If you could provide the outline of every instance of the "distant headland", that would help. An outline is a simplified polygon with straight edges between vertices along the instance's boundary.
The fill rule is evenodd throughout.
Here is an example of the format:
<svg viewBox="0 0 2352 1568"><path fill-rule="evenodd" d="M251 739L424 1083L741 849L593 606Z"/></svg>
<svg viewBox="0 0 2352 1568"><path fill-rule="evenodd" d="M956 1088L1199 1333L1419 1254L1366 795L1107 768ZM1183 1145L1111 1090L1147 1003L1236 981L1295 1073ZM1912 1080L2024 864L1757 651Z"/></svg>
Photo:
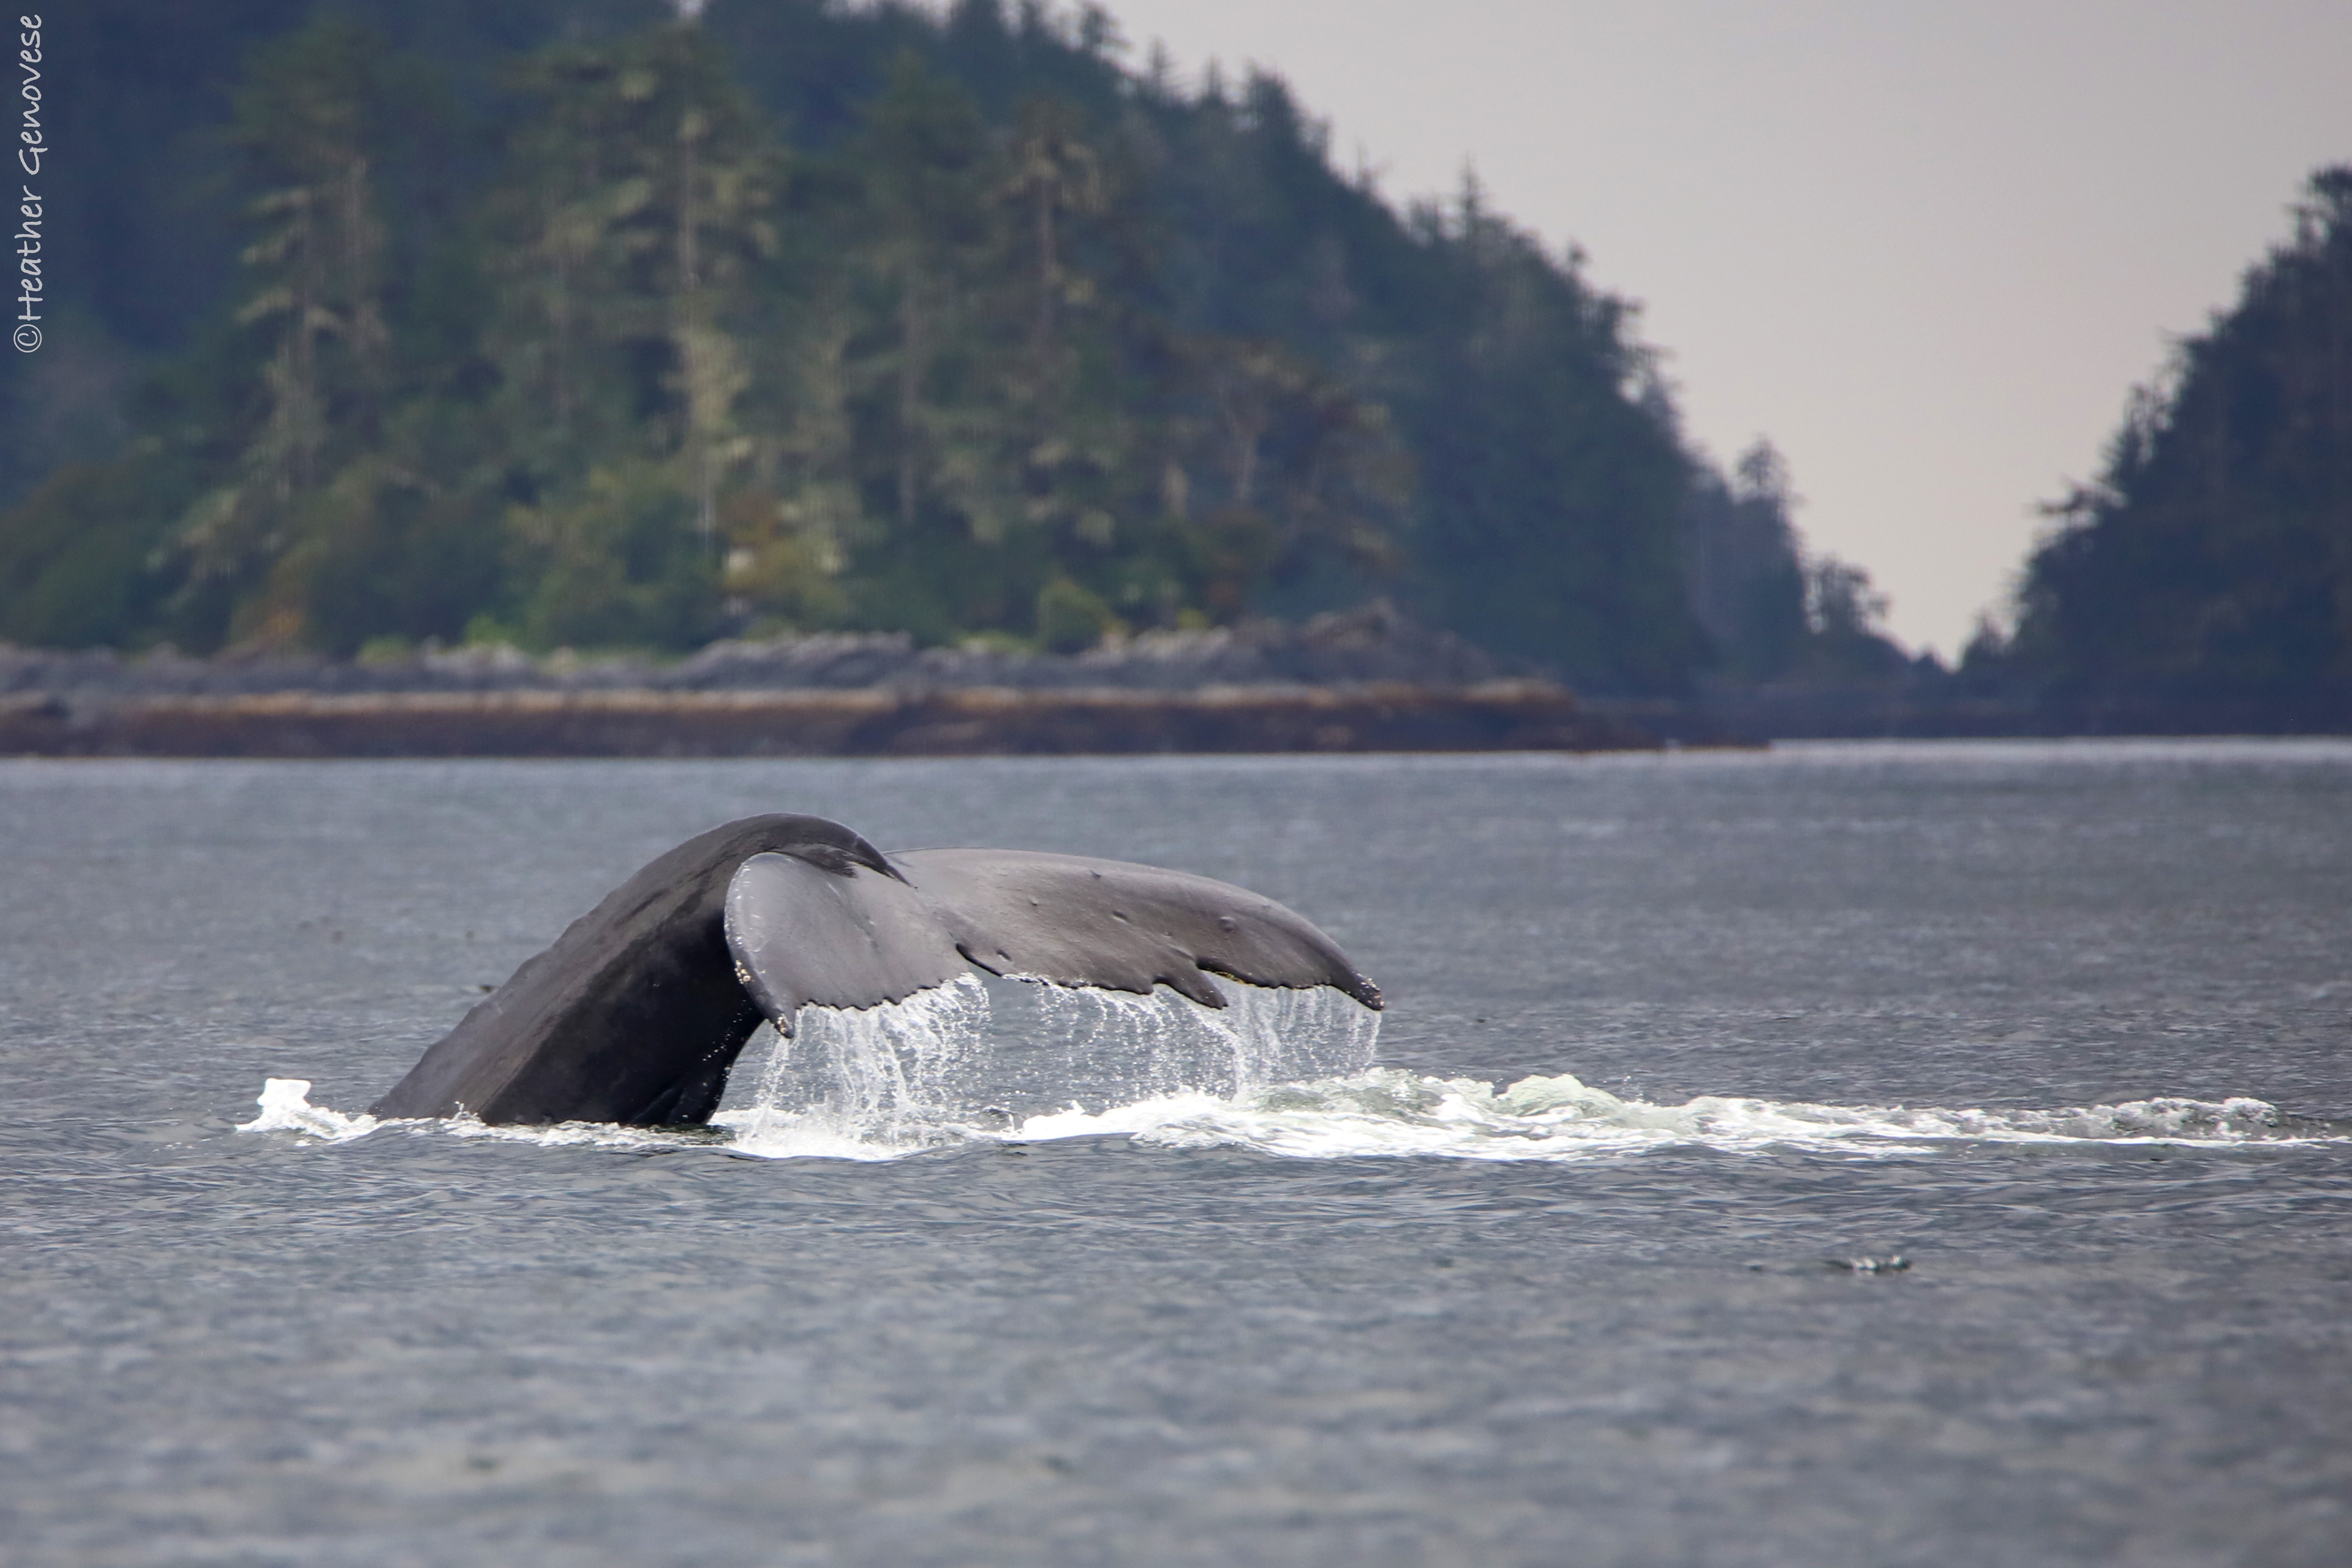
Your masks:
<svg viewBox="0 0 2352 1568"><path fill-rule="evenodd" d="M1177 81L1161 57L1133 64L1098 7L707 5L689 16L655 0L490 0L450 11L363 0L222 14L97 0L104 47L56 52L46 103L70 161L44 174L45 288L40 344L0 391L0 617L18 736L128 704L287 704L499 700L604 710L740 666L776 692L851 689L813 669L871 666L874 692L1012 691L1028 745L1144 744L1143 731L1069 718L1073 690L1176 693L1231 686L1464 691L1496 679L1548 681L1553 716L1412 721L1265 716L1255 736L1583 736L1604 718L1685 742L1811 734L2352 729L2352 168L2323 169L2233 303L2135 396L2095 476L2046 503L2050 530L1954 668L1895 644L1869 576L1801 538L1793 475L1768 439L1725 464L1690 444L1635 307L1496 209L1474 179L1447 200L1397 204L1333 163L1325 131L1271 73ZM1285 633L1374 603L1480 650L1496 674L1282 675L1274 668L1323 634ZM1151 744L1205 744L1215 725L1171 719ZM972 719L905 721L907 734L969 733Z"/></svg>

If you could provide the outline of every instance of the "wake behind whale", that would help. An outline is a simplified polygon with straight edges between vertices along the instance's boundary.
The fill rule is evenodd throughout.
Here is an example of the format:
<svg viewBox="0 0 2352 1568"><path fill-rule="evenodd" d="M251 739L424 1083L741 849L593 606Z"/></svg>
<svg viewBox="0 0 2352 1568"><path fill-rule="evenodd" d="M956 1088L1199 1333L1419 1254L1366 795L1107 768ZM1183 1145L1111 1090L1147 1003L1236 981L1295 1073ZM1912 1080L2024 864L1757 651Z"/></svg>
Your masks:
<svg viewBox="0 0 2352 1568"><path fill-rule="evenodd" d="M1376 1016L1329 993L1236 990L1221 1012L1162 993L1148 997L1050 987L988 987L969 979L872 1009L805 1009L794 1036L776 1036L749 1065L738 1091L701 1131L576 1121L543 1126L492 1126L470 1118L418 1121L346 1114L311 1103L302 1080L271 1080L247 1131L293 1132L336 1142L397 1129L467 1137L644 1151L702 1149L761 1159L890 1160L973 1146L1107 1137L1160 1150L1229 1148L1292 1158L1580 1163L1696 1148L1735 1156L1792 1151L1867 1161L1976 1144L2160 1144L2215 1147L2347 1139L2352 1128L2284 1116L2262 1100L2153 1098L2085 1106L2018 1110L1822 1104L1710 1095L1671 1105L1618 1095L1562 1072L1494 1083L1376 1066Z"/></svg>

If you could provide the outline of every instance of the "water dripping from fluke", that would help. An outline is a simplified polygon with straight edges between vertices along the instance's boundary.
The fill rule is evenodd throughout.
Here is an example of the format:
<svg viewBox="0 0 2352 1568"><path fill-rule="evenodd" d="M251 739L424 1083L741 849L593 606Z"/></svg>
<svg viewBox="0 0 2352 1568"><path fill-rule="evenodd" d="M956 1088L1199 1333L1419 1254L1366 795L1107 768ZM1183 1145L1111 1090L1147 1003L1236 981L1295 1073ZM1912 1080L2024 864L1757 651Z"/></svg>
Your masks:
<svg viewBox="0 0 2352 1568"><path fill-rule="evenodd" d="M733 1131L735 1152L772 1157L803 1154L873 1159L978 1139L1019 1139L1056 1118L1111 1115L1124 1107L1193 1100L1236 1101L1281 1083L1366 1070L1373 1062L1380 1015L1330 991L1223 986L1227 1007L1209 1009L1164 989L1141 994L1026 980L987 982L967 975L899 1003L862 1010L804 1008L793 1038L770 1036L747 1102L722 1109L713 1121Z"/></svg>

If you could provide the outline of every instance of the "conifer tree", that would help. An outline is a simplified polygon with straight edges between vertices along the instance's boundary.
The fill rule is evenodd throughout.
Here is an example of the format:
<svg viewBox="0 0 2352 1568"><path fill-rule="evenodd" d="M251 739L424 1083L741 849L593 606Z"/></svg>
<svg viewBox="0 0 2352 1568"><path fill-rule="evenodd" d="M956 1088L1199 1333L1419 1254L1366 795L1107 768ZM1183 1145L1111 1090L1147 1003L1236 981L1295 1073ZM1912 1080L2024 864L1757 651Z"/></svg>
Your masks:
<svg viewBox="0 0 2352 1568"><path fill-rule="evenodd" d="M2006 660L2013 671L2063 692L2122 692L2184 698L2352 695L2352 167L2332 167L2312 175L2289 238L2247 275L2238 304L2181 346L2165 378L2134 394L2098 479L2048 508L2056 528L2032 557L2020 597L2020 625Z"/></svg>
<svg viewBox="0 0 2352 1568"><path fill-rule="evenodd" d="M501 198L506 227L503 313L493 331L507 385L507 428L528 468L530 499L514 521L539 586L519 605L520 629L533 639L671 645L715 631L719 612L721 494L753 453L735 417L751 378L751 352L739 333L756 271L777 247L770 210L780 171L777 153L708 36L688 21L610 45L562 47L530 63L521 83L535 110L517 137L514 177Z"/></svg>
<svg viewBox="0 0 2352 1568"><path fill-rule="evenodd" d="M189 513L181 535L193 588L247 596L235 634L289 643L306 634L299 567L324 524L317 501L334 468L368 446L378 433L386 387L388 342L383 300L385 233L372 177L395 129L388 109L394 88L381 40L353 23L328 16L257 58L237 101L233 135L268 186L252 208L260 233L243 256L254 281L236 320L267 331L270 344L262 376L263 407L230 479L204 497ZM272 590L256 598L253 590L273 577Z"/></svg>

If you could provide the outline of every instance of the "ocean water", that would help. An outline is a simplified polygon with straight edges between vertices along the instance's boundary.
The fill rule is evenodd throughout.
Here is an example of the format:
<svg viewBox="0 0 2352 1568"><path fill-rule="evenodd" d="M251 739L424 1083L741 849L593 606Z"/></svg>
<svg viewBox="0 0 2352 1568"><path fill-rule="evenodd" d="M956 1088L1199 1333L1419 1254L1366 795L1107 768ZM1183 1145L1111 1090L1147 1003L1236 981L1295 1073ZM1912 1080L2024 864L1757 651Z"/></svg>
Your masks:
<svg viewBox="0 0 2352 1568"><path fill-rule="evenodd" d="M232 763L0 762L0 1559L9 1564L2332 1564L2352 1560L2352 743L2218 742L1828 745L1729 754L958 762ZM766 809L835 816L887 848L982 843L1137 858L1228 878L1289 902L1337 937L1391 998L1378 1018L1341 998L1236 989L1229 1009L974 980L875 1013L814 1015L789 1050L757 1038L707 1133L370 1121L363 1108L468 1005L640 863L698 829Z"/></svg>

